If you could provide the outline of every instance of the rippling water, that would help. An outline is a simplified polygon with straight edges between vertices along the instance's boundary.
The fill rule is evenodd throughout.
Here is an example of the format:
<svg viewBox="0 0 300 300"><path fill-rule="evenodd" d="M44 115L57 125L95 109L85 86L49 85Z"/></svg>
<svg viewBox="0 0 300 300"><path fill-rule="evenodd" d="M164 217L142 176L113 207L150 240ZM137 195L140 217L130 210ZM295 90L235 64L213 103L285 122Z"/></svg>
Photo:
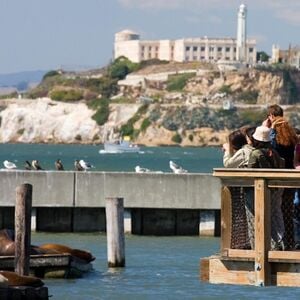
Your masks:
<svg viewBox="0 0 300 300"><path fill-rule="evenodd" d="M199 277L199 261L201 257L206 257L218 253L220 238L188 237L151 237L127 235L125 240L126 268L114 270L107 268L106 241L106 236L102 234L63 234L33 233L32 238L32 243L39 244L47 242L63 243L78 248L90 250L96 257L93 271L78 279L51 279L43 280L49 289L49 294L54 296L50 299L68 300L111 299L216 299L289 299L295 300L300 298L300 288L259 287L250 286L216 285L200 282Z"/></svg>
<svg viewBox="0 0 300 300"><path fill-rule="evenodd" d="M208 147L149 147L141 147L141 153L104 154L98 153L104 146L88 145L58 145L36 144L0 144L0 164L6 159L15 162L18 168L24 169L24 162L27 160L31 161L35 159L39 160L42 167L48 170L54 170L54 161L60 157L64 165L66 170L74 170L74 159L84 159L94 165L94 170L103 171L134 171L135 166L139 165L152 170L159 170L165 172L170 172L169 165L169 161L172 160L190 172L210 173L214 167L222 167L222 153L220 148Z"/></svg>

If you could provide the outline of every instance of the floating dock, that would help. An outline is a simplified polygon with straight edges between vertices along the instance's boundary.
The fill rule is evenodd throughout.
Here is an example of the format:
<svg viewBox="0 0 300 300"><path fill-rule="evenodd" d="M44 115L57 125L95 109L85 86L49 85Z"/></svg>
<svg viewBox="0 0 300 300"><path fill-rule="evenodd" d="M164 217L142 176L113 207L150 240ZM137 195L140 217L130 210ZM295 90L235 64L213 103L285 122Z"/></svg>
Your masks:
<svg viewBox="0 0 300 300"><path fill-rule="evenodd" d="M41 255L30 255L30 270L29 275L34 276L40 278L74 278L81 277L83 273L92 270L92 264L84 262L79 259L74 257L69 254L45 254ZM14 269L14 256L0 256L0 270L13 271Z"/></svg>
<svg viewBox="0 0 300 300"><path fill-rule="evenodd" d="M300 187L300 172L295 170L253 169L214 169L214 176L218 177L222 180L221 207L221 245L220 254L200 259L200 274L201 280L217 284L232 284L266 286L272 285L279 286L300 286L300 251L271 251L271 188L296 188ZM255 249L250 250L244 249L231 249L232 229L232 202L231 195L226 187L254 187Z"/></svg>

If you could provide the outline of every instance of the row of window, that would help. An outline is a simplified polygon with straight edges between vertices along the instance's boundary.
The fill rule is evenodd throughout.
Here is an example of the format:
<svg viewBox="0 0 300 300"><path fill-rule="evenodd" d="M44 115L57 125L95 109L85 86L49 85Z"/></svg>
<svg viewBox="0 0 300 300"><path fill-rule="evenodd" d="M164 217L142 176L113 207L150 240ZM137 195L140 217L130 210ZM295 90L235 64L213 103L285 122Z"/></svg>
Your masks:
<svg viewBox="0 0 300 300"><path fill-rule="evenodd" d="M206 61L206 60L205 56L200 56L200 60L197 56L189 57L191 56L186 56L185 59L185 61ZM208 59L208 61L217 61L223 59L224 59L224 58L220 57L216 58L212 56L209 56ZM230 57L226 57L225 56L225 60L230 60ZM234 62L236 59L234 56L233 58Z"/></svg>
<svg viewBox="0 0 300 300"><path fill-rule="evenodd" d="M206 48L205 46L198 47L196 46L186 46L185 49L187 52L193 50L191 51L197 52L199 49L202 52L204 52ZM215 51L215 47L211 46L210 46L208 50L211 52ZM217 47L217 52L222 52L224 47ZM225 52L231 52L229 51L233 48L229 47L225 47ZM252 53L254 49L251 46L249 49L249 53ZM233 50L233 52L236 52L236 47L234 47Z"/></svg>

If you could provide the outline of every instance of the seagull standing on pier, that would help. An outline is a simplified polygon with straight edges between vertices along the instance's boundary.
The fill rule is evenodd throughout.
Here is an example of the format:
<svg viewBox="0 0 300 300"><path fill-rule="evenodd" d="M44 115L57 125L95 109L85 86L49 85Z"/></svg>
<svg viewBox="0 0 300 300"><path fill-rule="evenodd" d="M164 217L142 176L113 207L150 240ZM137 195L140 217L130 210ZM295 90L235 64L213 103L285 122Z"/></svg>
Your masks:
<svg viewBox="0 0 300 300"><path fill-rule="evenodd" d="M177 174L181 174L189 172L188 171L184 169L183 168L172 161L170 161L169 164L170 167L173 172L173 173Z"/></svg>
<svg viewBox="0 0 300 300"><path fill-rule="evenodd" d="M6 159L3 163L6 169L16 169L17 167L14 163L7 160Z"/></svg>
<svg viewBox="0 0 300 300"><path fill-rule="evenodd" d="M148 173L152 171L146 168L143 168L138 165L135 167L135 172L138 173Z"/></svg>
<svg viewBox="0 0 300 300"><path fill-rule="evenodd" d="M55 162L55 166L56 170L62 171L63 169L64 171L64 167L62 163L61 159L57 159Z"/></svg>
<svg viewBox="0 0 300 300"><path fill-rule="evenodd" d="M82 167L84 171L86 171L94 167L90 164L90 163L83 160L80 160L79 163L81 167Z"/></svg>
<svg viewBox="0 0 300 300"><path fill-rule="evenodd" d="M43 170L43 169L40 165L38 160L33 160L31 164L33 169L36 170Z"/></svg>

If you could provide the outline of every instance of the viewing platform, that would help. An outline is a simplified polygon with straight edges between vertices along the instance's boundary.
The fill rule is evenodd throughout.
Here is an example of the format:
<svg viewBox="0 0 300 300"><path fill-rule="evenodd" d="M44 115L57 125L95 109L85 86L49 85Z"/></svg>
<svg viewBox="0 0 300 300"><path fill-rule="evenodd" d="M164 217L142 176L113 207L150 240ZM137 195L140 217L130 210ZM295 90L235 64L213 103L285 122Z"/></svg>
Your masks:
<svg viewBox="0 0 300 300"><path fill-rule="evenodd" d="M200 264L201 280L211 283L222 284L233 284L266 286L270 285L281 286L300 286L300 251L271 251L271 188L296 188L300 187L300 172L296 170L278 169L219 169L214 169L214 176L220 178L222 183L221 204L221 246L219 254L206 258L201 259ZM232 229L232 199L228 187L254 187L254 211L255 245L255 249L251 250L245 249L231 249Z"/></svg>

